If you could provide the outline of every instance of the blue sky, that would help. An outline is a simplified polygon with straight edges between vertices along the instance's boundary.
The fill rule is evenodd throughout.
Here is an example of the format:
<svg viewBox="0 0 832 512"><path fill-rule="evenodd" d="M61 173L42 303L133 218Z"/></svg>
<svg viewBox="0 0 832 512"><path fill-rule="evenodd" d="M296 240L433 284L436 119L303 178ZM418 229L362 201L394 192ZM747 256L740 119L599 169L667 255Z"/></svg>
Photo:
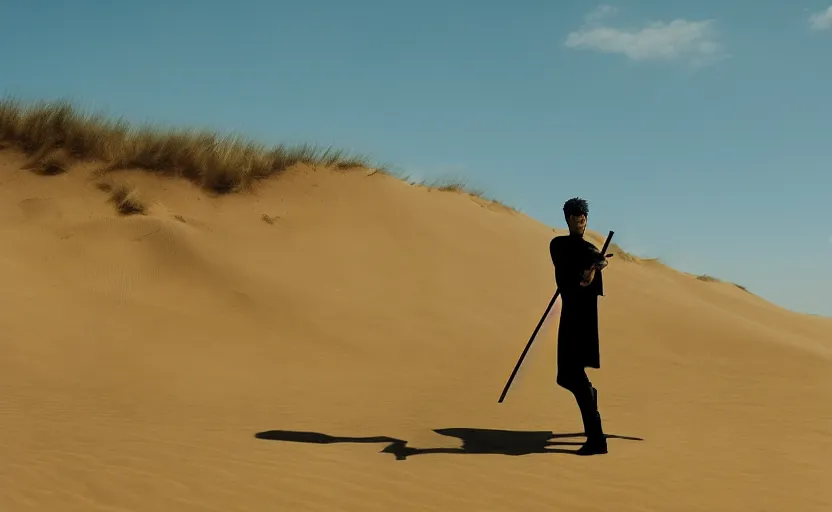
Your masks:
<svg viewBox="0 0 832 512"><path fill-rule="evenodd" d="M238 1L121 2L47 0L4 3L0 15L0 92L24 99L70 99L87 108L136 120L237 131L266 142L311 142L353 149L420 178L461 178L548 224L563 226L561 203L577 195L591 201L590 227L600 231L616 230L616 241L636 254L657 257L684 271L709 274L740 283L769 300L798 311L832 316L832 183L830 143L832 109L832 1L624 1L605 4L582 1L445 1L395 2L378 0Z"/></svg>

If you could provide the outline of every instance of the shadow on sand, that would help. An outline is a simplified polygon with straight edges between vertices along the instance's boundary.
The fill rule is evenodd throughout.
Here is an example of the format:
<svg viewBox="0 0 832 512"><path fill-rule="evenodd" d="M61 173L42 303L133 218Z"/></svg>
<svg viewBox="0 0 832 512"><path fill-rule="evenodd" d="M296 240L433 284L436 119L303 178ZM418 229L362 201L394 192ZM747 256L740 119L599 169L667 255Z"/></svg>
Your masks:
<svg viewBox="0 0 832 512"><path fill-rule="evenodd" d="M387 443L386 447L379 452L393 454L397 460L403 460L411 456L425 454L497 454L517 456L538 453L555 453L577 455L577 447L574 451L553 446L572 446L581 447L582 441L553 441L553 439L565 439L583 437L584 433L572 433L558 434L548 431L520 431L462 428L434 429L437 434L459 438L463 442L460 448L423 448L407 447L407 441L384 436L366 437L338 437L320 433L278 430L260 432L254 435L259 439L316 444L351 443ZM644 441L640 438L607 434L606 439L616 439Z"/></svg>

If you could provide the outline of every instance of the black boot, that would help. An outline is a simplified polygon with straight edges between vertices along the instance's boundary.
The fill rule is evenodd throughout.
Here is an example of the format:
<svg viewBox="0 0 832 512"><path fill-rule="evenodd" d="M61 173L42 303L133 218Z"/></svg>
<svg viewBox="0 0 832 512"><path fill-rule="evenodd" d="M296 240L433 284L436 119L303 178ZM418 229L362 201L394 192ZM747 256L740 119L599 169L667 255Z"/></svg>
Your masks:
<svg viewBox="0 0 832 512"><path fill-rule="evenodd" d="M589 455L604 454L608 453L606 438L603 432L600 415L598 412L595 412L586 429L587 440L583 446L576 452L579 455Z"/></svg>
<svg viewBox="0 0 832 512"><path fill-rule="evenodd" d="M603 432L601 418L597 408L597 391L594 387L590 387L588 394L584 395L578 400L587 441L576 453L580 455L584 455L607 454L607 449L606 437Z"/></svg>

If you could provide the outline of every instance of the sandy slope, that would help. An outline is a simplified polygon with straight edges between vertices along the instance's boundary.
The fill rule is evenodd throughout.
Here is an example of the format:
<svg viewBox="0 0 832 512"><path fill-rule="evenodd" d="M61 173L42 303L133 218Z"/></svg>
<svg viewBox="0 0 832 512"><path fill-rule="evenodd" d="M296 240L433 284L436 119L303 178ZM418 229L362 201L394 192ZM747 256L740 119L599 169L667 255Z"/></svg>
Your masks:
<svg viewBox="0 0 832 512"><path fill-rule="evenodd" d="M385 176L297 169L248 195L211 199L186 183L125 172L113 178L134 183L152 205L146 216L119 217L83 167L61 176L42 177L23 170L20 155L0 151L0 278L4 284L0 312L0 511L246 510L707 511L832 511L832 320L787 312L728 284L704 283L657 264L613 262L606 272L608 296L602 299L602 371L593 373L608 433L644 440L610 439L610 455L584 458L558 452L576 446L552 444L540 454L550 434L581 432L580 416L570 395L554 386L555 317L547 323L504 404L495 402L510 371L554 289L547 249L551 228L459 194L428 191ZM275 430L319 433L353 440L284 433L264 434L282 439L351 441L319 444L255 438L255 433ZM583 437L551 438L556 443L580 443ZM262 215L278 216L270 225Z"/></svg>

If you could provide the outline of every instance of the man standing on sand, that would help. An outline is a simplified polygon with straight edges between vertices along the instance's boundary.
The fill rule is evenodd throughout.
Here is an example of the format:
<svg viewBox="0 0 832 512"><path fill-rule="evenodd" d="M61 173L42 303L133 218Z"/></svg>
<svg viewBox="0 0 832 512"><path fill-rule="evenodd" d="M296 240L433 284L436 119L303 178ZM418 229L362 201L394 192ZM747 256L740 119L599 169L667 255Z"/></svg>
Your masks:
<svg viewBox="0 0 832 512"><path fill-rule="evenodd" d="M554 237L550 243L550 253L555 269L555 277L562 301L558 338L557 357L557 383L575 396L581 415L587 440L577 453L581 455L607 454L607 445L597 406L597 392L586 375L585 368L600 368L598 317L597 298L603 295L603 284L601 271L607 264L606 258L595 245L584 238L589 210L587 202L579 197L567 200L563 207L564 214L569 230L569 235Z"/></svg>

